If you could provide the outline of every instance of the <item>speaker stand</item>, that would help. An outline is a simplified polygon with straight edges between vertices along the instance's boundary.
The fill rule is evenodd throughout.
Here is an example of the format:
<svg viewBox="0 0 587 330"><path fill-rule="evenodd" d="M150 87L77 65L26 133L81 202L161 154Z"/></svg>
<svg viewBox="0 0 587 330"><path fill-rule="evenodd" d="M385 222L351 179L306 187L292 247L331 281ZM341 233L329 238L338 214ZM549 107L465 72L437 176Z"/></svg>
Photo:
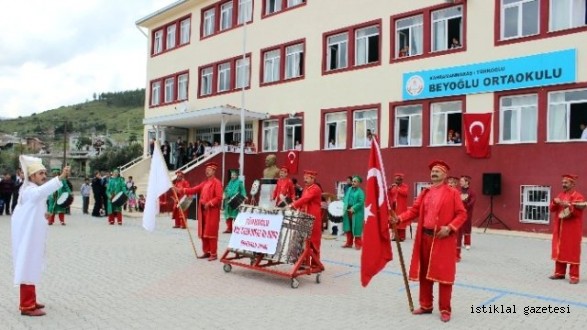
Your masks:
<svg viewBox="0 0 587 330"><path fill-rule="evenodd" d="M485 225L484 233L485 233L490 224L494 223L494 219L497 223L499 223L505 227L506 229L511 230L502 220L493 213L493 200L494 194L490 195L490 209L488 214L481 223L479 227L482 227L484 223Z"/></svg>

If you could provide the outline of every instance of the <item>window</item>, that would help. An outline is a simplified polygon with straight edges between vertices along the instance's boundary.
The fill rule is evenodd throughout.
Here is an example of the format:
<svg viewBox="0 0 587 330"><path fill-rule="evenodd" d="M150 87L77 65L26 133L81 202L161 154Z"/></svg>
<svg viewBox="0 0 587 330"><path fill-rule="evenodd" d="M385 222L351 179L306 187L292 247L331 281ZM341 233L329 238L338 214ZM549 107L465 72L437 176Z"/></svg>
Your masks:
<svg viewBox="0 0 587 330"><path fill-rule="evenodd" d="M236 61L236 84L235 88L239 89L244 87L248 87L250 83L250 61L249 57L244 59L241 58Z"/></svg>
<svg viewBox="0 0 587 330"><path fill-rule="evenodd" d="M430 182L414 182L414 201L415 201L417 197L423 190L432 186L432 183Z"/></svg>
<svg viewBox="0 0 587 330"><path fill-rule="evenodd" d="M179 76L178 77L178 100L187 100L188 98L188 74L183 74Z"/></svg>
<svg viewBox="0 0 587 330"><path fill-rule="evenodd" d="M250 54L246 54L245 59L241 56L226 59L213 63L205 65L199 68L200 76L200 92L198 97L202 97L215 95L219 93L228 93L236 91L243 88L248 88L250 84Z"/></svg>
<svg viewBox="0 0 587 330"><path fill-rule="evenodd" d="M539 0L501 0L502 2L501 11L502 9L501 18L501 40L506 39L523 37L538 34L539 32Z"/></svg>
<svg viewBox="0 0 587 330"><path fill-rule="evenodd" d="M372 136L376 133L377 123L377 110L373 109L374 110L366 110L354 111L353 114L354 125L353 128L353 148L366 148L370 147Z"/></svg>
<svg viewBox="0 0 587 330"><path fill-rule="evenodd" d="M183 45L189 43L190 39L191 23L191 18L187 18L187 19L182 20L180 24L180 44Z"/></svg>
<svg viewBox="0 0 587 330"><path fill-rule="evenodd" d="M287 6L288 8L299 5L304 3L305 0L287 0Z"/></svg>
<svg viewBox="0 0 587 330"><path fill-rule="evenodd" d="M231 64L229 63L223 63L218 66L218 92L221 92L226 91L230 89L230 70Z"/></svg>
<svg viewBox="0 0 587 330"><path fill-rule="evenodd" d="M163 30L159 30L154 33L153 50L153 54L158 54L162 52L163 50Z"/></svg>
<svg viewBox="0 0 587 330"><path fill-rule="evenodd" d="M202 35L204 37L210 36L210 35L214 34L215 16L215 8L212 8L204 12L204 17Z"/></svg>
<svg viewBox="0 0 587 330"><path fill-rule="evenodd" d="M288 118L284 120L284 150L294 150L296 145L302 145L302 127L303 119L299 117L295 117L293 118Z"/></svg>
<svg viewBox="0 0 587 330"><path fill-rule="evenodd" d="M547 124L548 128L548 141L557 141L580 140L582 133L582 125L587 125L587 89L553 92L549 93L548 98L548 120Z"/></svg>
<svg viewBox="0 0 587 330"><path fill-rule="evenodd" d="M377 20L346 28L324 33L323 37L325 48L323 52L323 73L333 72L339 70L346 70L372 66L380 63L381 39L381 20Z"/></svg>
<svg viewBox="0 0 587 330"><path fill-rule="evenodd" d="M164 98L165 103L170 103L174 101L174 94L175 80L172 76L172 78L169 78L165 79L165 83Z"/></svg>
<svg viewBox="0 0 587 330"><path fill-rule="evenodd" d="M293 42L261 50L261 52L263 59L263 65L261 75L262 78L261 85L266 84L281 82L289 80L295 80L303 78L304 74L304 68L305 58L304 54L305 44L304 40L299 40Z"/></svg>
<svg viewBox="0 0 587 330"><path fill-rule="evenodd" d="M587 0L550 0L550 14L549 21L550 31L556 31L583 26L587 25L587 8L586 4Z"/></svg>
<svg viewBox="0 0 587 330"><path fill-rule="evenodd" d="M231 28L232 26L233 9L233 5L232 0L229 2L225 3L221 5L220 10L220 30L226 30Z"/></svg>
<svg viewBox="0 0 587 330"><path fill-rule="evenodd" d="M245 21L249 23L252 19L252 0L239 0L238 5L238 20L237 22L239 25L244 23Z"/></svg>
<svg viewBox="0 0 587 330"><path fill-rule="evenodd" d="M355 34L356 44L355 61L356 65L362 65L379 61L379 26L372 26L356 30Z"/></svg>
<svg viewBox="0 0 587 330"><path fill-rule="evenodd" d="M521 187L520 218L520 223L528 223L549 224L550 214L549 207L551 188L547 186L523 185Z"/></svg>
<svg viewBox="0 0 587 330"><path fill-rule="evenodd" d="M263 122L263 151L277 151L278 135L277 137L278 129L278 120L269 120Z"/></svg>
<svg viewBox="0 0 587 330"><path fill-rule="evenodd" d="M176 44L176 25L172 25L167 27L166 45L166 49L169 49L167 50L174 48Z"/></svg>
<svg viewBox="0 0 587 330"><path fill-rule="evenodd" d="M399 106L395 108L395 146L422 146L422 105L409 105L407 106Z"/></svg>
<svg viewBox="0 0 587 330"><path fill-rule="evenodd" d="M264 54L264 77L262 82L267 83L279 81L280 77L279 71L280 63L280 50L272 50L274 51L269 51Z"/></svg>
<svg viewBox="0 0 587 330"><path fill-rule="evenodd" d="M328 45L327 61L328 65L328 70L335 70L345 68L347 67L348 59L348 32L328 37L327 41Z"/></svg>
<svg viewBox="0 0 587 330"><path fill-rule="evenodd" d="M157 55L166 51L172 50L184 45L189 44L190 40L190 27L191 17L187 16L172 22L168 23L164 26L153 30L152 45L152 55Z"/></svg>
<svg viewBox="0 0 587 330"><path fill-rule="evenodd" d="M303 74L303 58L304 60L303 53L304 49L303 48L303 44L297 44L295 45L289 46L285 48L286 55L285 74L285 79L289 79L302 76Z"/></svg>
<svg viewBox="0 0 587 330"><path fill-rule="evenodd" d="M395 54L396 58L408 56L419 55L423 53L423 14L402 19L396 21L396 48Z"/></svg>
<svg viewBox="0 0 587 330"><path fill-rule="evenodd" d="M281 6L282 0L265 0L265 15L268 15L276 12L281 11Z"/></svg>
<svg viewBox="0 0 587 330"><path fill-rule="evenodd" d="M347 112L335 112L333 113L327 113L325 116L325 149L346 149L347 131Z"/></svg>
<svg viewBox="0 0 587 330"><path fill-rule="evenodd" d="M453 138L456 131L460 136L462 121L462 101L454 101L456 102L434 103L431 106L431 145L435 145L438 146L455 144Z"/></svg>
<svg viewBox="0 0 587 330"><path fill-rule="evenodd" d="M156 81L151 84L151 106L156 106L160 104L160 99L161 85L160 81Z"/></svg>
<svg viewBox="0 0 587 330"><path fill-rule="evenodd" d="M432 51L442 51L447 49L460 47L462 38L462 6L457 6L432 12Z"/></svg>
<svg viewBox="0 0 587 330"><path fill-rule="evenodd" d="M212 67L208 67L201 70L200 89L200 95L205 96L203 95L208 95L212 94L212 87L213 69Z"/></svg>
<svg viewBox="0 0 587 330"><path fill-rule="evenodd" d="M531 95L501 97L500 102L500 142L505 143L537 142L537 117L538 97L535 93Z"/></svg>

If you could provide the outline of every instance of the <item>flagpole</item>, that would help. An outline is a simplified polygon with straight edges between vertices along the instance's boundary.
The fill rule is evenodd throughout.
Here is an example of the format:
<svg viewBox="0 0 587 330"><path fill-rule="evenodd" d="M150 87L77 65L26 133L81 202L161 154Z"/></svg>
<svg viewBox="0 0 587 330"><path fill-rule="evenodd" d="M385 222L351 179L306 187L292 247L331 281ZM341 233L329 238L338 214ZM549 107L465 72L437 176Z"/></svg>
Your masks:
<svg viewBox="0 0 587 330"><path fill-rule="evenodd" d="M399 255L399 259L403 277L405 287L409 305L410 312L414 312L414 306L407 276L405 264L401 246L399 238L395 240L397 249ZM398 238L397 226L392 219L396 217L394 210L389 210L389 218L390 216L389 222L392 228L393 233L395 238Z"/></svg>
<svg viewBox="0 0 587 330"><path fill-rule="evenodd" d="M179 205L179 199L175 190L176 189L170 189L174 192L173 193L174 200L178 208L179 214L180 212L182 222L188 233L193 250L194 254L197 259L197 253L193 238L191 233L187 225L187 221L186 221L184 212L183 211Z"/></svg>

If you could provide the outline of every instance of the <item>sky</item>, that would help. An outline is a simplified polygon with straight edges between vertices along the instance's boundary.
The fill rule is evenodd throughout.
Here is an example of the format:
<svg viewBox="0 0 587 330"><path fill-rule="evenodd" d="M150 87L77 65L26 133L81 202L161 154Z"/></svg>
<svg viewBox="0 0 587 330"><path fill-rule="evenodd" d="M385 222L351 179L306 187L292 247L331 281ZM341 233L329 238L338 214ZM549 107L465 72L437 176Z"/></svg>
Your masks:
<svg viewBox="0 0 587 330"><path fill-rule="evenodd" d="M15 118L54 109L64 105L72 105L92 100L94 93L123 91L145 88L148 40L135 25L136 21L176 1L173 0L32 0L9 0L3 3L0 13L0 87L0 118Z"/></svg>

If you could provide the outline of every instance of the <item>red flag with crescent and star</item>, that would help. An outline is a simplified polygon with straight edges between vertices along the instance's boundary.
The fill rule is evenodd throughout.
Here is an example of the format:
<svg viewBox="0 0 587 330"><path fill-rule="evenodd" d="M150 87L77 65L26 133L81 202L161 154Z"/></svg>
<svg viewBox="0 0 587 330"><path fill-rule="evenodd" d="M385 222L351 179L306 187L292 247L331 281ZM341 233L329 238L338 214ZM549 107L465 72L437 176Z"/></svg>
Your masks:
<svg viewBox="0 0 587 330"><path fill-rule="evenodd" d="M366 193L365 204L364 219L363 244L361 256L361 283L363 287L366 287L374 276L381 271L392 258L392 254L389 229L389 212L390 206L386 191L387 185L385 179L385 174L378 141L375 137L371 144L365 192Z"/></svg>
<svg viewBox="0 0 587 330"><path fill-rule="evenodd" d="M463 117L465 132L466 152L473 158L489 158L490 154L490 146L489 144L491 128L491 121L492 113L465 113Z"/></svg>
<svg viewBox="0 0 587 330"><path fill-rule="evenodd" d="M289 150L287 154L287 164L288 172L290 175L299 173L298 172L299 156L300 152L297 150Z"/></svg>

